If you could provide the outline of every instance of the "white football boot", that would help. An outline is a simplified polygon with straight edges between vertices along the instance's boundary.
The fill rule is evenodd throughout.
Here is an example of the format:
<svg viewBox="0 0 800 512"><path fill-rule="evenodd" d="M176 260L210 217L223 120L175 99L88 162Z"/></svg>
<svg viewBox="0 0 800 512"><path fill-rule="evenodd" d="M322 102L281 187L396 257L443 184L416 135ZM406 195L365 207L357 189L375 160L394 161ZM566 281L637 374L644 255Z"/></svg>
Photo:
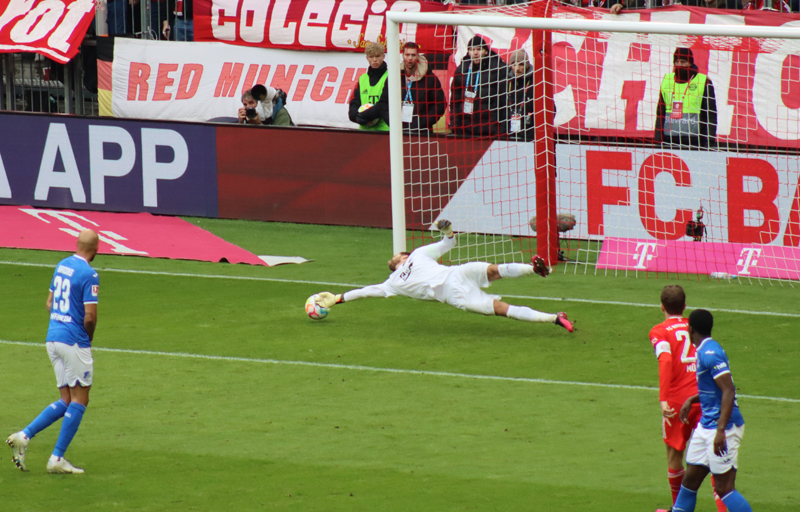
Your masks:
<svg viewBox="0 0 800 512"><path fill-rule="evenodd" d="M51 474L83 474L85 470L75 467L64 458L51 455L46 465L47 472Z"/></svg>
<svg viewBox="0 0 800 512"><path fill-rule="evenodd" d="M11 434L7 439L6 442L12 450L12 460L19 469L23 471L27 471L27 468L25 460L27 447L30 440L22 431Z"/></svg>

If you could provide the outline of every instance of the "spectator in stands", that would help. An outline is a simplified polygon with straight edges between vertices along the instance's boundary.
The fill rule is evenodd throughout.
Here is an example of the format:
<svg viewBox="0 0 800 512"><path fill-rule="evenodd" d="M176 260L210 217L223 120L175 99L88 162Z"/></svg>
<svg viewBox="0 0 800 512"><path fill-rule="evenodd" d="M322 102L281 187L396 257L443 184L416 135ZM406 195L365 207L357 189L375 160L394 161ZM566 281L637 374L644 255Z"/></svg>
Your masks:
<svg viewBox="0 0 800 512"><path fill-rule="evenodd" d="M641 9L667 7L673 5L684 5L694 7L712 8L721 9L731 9L738 10L743 8L747 9L748 0L650 0L650 7L647 0L612 0L621 2L611 7L611 12L617 14L623 9ZM778 4L782 4L788 8L788 4L783 0L772 0L776 10L782 10ZM763 2L763 0L755 0L753 1Z"/></svg>
<svg viewBox="0 0 800 512"><path fill-rule="evenodd" d="M784 0L743 0L743 10L763 10L781 12L789 13L797 11L797 1L794 2L795 10Z"/></svg>
<svg viewBox="0 0 800 512"><path fill-rule="evenodd" d="M712 82L708 76L699 72L694 60L692 51L688 48L677 48L673 56L674 70L663 78L656 116L655 135L656 142L670 143L693 147L708 148L716 143L717 114L714 87Z"/></svg>
<svg viewBox="0 0 800 512"><path fill-rule="evenodd" d="M533 140L533 114L534 108L533 69L524 50L520 49L510 55L508 62L513 74L508 83L508 99L507 103L508 113L508 134L522 140Z"/></svg>
<svg viewBox="0 0 800 512"><path fill-rule="evenodd" d="M451 116L451 125L455 134L466 137L497 136L506 132L506 92L508 79L512 76L509 69L496 53L491 49L482 37L475 36L468 42L468 52L456 70L452 84L450 108Z"/></svg>
<svg viewBox="0 0 800 512"><path fill-rule="evenodd" d="M620 1L612 2L610 9L610 13L613 14L619 14L625 7L625 6L622 2L626 1L624 0L618 0Z"/></svg>
<svg viewBox="0 0 800 512"><path fill-rule="evenodd" d="M425 55L420 55L418 46L413 42L404 44L403 53L401 95L403 101L402 112L404 129L423 129L430 130L442 116L446 108L444 93L438 79L428 68L428 63Z"/></svg>
<svg viewBox="0 0 800 512"><path fill-rule="evenodd" d="M170 10L168 4L168 0L150 0L150 34L153 39L158 40L169 40L171 31L170 16Z"/></svg>
<svg viewBox="0 0 800 512"><path fill-rule="evenodd" d="M388 87L386 83L388 76L388 70L385 61L385 49L380 43L367 43L365 52L369 65L367 72L361 75L353 91L353 95L349 104L349 120L359 125L359 129L377 131L389 131Z"/></svg>
<svg viewBox="0 0 800 512"><path fill-rule="evenodd" d="M290 115L285 107L286 95L282 90L262 85L256 85L251 89L245 91L242 96L242 106L238 112L238 124L289 126L294 126Z"/></svg>
<svg viewBox="0 0 800 512"><path fill-rule="evenodd" d="M134 7L138 7L139 0L107 0L107 15L108 35L131 33L133 30L133 11Z"/></svg>
<svg viewBox="0 0 800 512"><path fill-rule="evenodd" d="M175 41L193 41L193 0L177 0L174 12L175 20Z"/></svg>

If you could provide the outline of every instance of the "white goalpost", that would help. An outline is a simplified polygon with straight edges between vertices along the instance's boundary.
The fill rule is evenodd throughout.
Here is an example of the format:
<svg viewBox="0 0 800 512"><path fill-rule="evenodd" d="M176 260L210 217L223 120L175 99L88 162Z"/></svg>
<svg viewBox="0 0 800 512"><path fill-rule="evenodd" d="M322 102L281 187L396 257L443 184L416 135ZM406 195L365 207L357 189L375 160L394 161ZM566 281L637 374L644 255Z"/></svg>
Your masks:
<svg viewBox="0 0 800 512"><path fill-rule="evenodd" d="M528 261L536 253L562 272L740 279L792 284L800 274L800 16L770 18L768 13L745 13L676 7L611 15L606 9L589 10L541 0L520 6L458 10L446 13L386 12L386 33L389 94L393 240L394 253L430 242L434 221L448 217L459 234L459 246L448 256L451 263L479 260L494 262ZM413 40L416 25L431 25L442 40L427 58L447 97L447 111L431 130L403 130L403 79L402 44Z"/></svg>

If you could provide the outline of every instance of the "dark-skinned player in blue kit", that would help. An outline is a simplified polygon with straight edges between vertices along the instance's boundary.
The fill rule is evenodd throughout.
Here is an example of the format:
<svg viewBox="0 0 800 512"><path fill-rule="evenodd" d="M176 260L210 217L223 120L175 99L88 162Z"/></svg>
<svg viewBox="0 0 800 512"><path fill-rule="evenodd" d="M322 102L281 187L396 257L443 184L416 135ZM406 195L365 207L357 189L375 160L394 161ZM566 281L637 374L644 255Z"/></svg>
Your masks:
<svg viewBox="0 0 800 512"><path fill-rule="evenodd" d="M696 348L698 394L688 399L681 408L679 418L686 423L693 403L699 401L702 413L700 423L693 433L686 456L687 468L678 497L673 507L673 512L694 512L698 489L709 472L714 475L716 492L730 512L753 512L747 500L734 488L738 464L738 450L744 431L744 420L739 410L736 398L736 392L727 355L719 343L711 337L713 315L704 309L693 310L689 317L689 333L692 343Z"/></svg>

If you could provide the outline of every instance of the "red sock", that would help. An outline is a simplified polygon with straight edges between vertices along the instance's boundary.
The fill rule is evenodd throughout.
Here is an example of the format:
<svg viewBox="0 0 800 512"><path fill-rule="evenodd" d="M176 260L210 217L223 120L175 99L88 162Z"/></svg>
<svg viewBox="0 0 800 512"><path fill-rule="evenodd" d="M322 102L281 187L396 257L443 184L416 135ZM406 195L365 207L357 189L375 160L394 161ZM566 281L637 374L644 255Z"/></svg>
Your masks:
<svg viewBox="0 0 800 512"><path fill-rule="evenodd" d="M684 475L684 470L674 470L668 467L668 477L670 488L672 493L673 505L674 505L681 487L682 480Z"/></svg>
<svg viewBox="0 0 800 512"><path fill-rule="evenodd" d="M717 493L715 489L715 479L713 475L711 475L711 479L712 489L717 509L718 512L727 512L727 508L721 498Z"/></svg>

